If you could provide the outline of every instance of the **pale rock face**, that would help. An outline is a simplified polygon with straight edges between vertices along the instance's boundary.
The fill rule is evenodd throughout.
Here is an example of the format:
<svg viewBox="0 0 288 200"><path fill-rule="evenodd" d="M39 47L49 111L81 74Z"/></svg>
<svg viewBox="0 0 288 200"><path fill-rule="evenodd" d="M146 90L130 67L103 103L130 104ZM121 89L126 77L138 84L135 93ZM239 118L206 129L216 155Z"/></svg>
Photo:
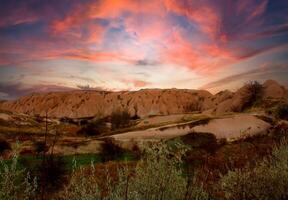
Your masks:
<svg viewBox="0 0 288 200"><path fill-rule="evenodd" d="M221 113L235 111L240 110L244 103L243 100L247 94L246 86L243 86L238 90L234 93L232 98L222 101L216 108L215 112L217 113ZM287 91L284 87L280 85L275 81L271 80L267 80L262 86L263 86L263 99L271 98L276 99L288 99L287 96Z"/></svg>
<svg viewBox="0 0 288 200"><path fill-rule="evenodd" d="M137 91L124 91L118 92L96 91L82 91L60 92L54 92L28 95L14 101L6 101L0 103L0 109L5 110L32 115L37 115L44 116L47 111L49 117L62 118L62 117L77 118L90 117L94 116L105 117L111 115L112 111L123 110L127 110L132 116L136 115L142 118L151 115L160 115L179 114L194 111L192 110L210 113L222 113L234 111L240 108L243 104L243 97L245 94L245 86L234 93L226 90L213 95L207 91L203 90L173 89L145 89ZM287 98L287 90L276 82L270 80L263 83L264 93L264 98L272 97L275 98ZM190 106L190 109L186 109Z"/></svg>
<svg viewBox="0 0 288 200"><path fill-rule="evenodd" d="M272 80L268 80L263 84L264 90L264 98L281 98L287 95L287 91L284 86L279 85L276 81Z"/></svg>
<svg viewBox="0 0 288 200"><path fill-rule="evenodd" d="M204 100L213 95L206 91L189 90L167 89L163 90L159 89L148 89L146 90L128 92L116 92L94 91L83 91L61 92L55 92L43 94L34 94L20 98L19 100L6 102L0 105L1 109L6 110L33 115L39 115L44 116L46 111L48 112L48 116L60 118L62 117L79 118L84 117L99 116L103 117L108 116L114 111L127 109L132 116L136 114L140 117L143 117L151 115L164 115L181 113L185 113L185 106L202 101L200 104L200 109L202 109Z"/></svg>

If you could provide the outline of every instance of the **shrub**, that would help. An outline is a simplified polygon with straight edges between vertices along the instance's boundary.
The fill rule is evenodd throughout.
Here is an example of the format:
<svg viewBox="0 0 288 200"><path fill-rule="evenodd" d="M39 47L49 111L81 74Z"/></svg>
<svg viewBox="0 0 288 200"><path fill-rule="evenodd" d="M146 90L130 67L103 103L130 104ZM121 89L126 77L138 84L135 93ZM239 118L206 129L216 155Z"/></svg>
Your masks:
<svg viewBox="0 0 288 200"><path fill-rule="evenodd" d="M191 147L193 152L193 149L202 149L208 152L209 153L214 153L218 146L217 140L215 135L211 133L204 133L193 132L181 137L181 138L183 142Z"/></svg>
<svg viewBox="0 0 288 200"><path fill-rule="evenodd" d="M176 149L171 148L165 144L161 143L154 144L151 144L149 147L145 148L143 156L139 162L137 162L136 167L132 166L127 163L118 166L117 170L117 178L113 179L111 176L111 171L106 170L104 180L99 180L98 169L92 165L87 177L87 170L81 169L73 173L69 184L61 194L55 199L62 200L74 200L83 199L87 200L98 199L109 200L107 199L128 200L146 200L169 199L173 200L190 199L199 199L203 200L209 198L207 193L200 187L193 186L193 187L188 186L187 177L183 175L180 165L182 164L182 156L186 150L178 145ZM100 174L104 174L102 170Z"/></svg>
<svg viewBox="0 0 288 200"><path fill-rule="evenodd" d="M73 167L75 167L73 172L70 178L69 184L64 188L64 190L57 194L54 198L54 200L96 200L100 199L104 200L104 198L101 198L101 194L99 186L97 183L98 178L96 174L94 166L92 164L91 169L92 167L91 174L90 172L88 177L85 168L81 168L76 171L76 166Z"/></svg>
<svg viewBox="0 0 288 200"><path fill-rule="evenodd" d="M198 100L198 101L190 103L188 103L188 104L184 106L184 112L188 113L197 111L201 111L201 106L199 101L201 100Z"/></svg>
<svg viewBox="0 0 288 200"><path fill-rule="evenodd" d="M11 164L6 164L2 161L1 160L0 167L0 199L11 200L31 200L36 199L37 182L36 179L32 179L29 174L24 170L22 170L17 167L17 162L18 158L15 154L13 158Z"/></svg>
<svg viewBox="0 0 288 200"><path fill-rule="evenodd" d="M11 150L11 146L10 143L9 143L5 140L0 139L0 153L1 155L4 151L9 150Z"/></svg>
<svg viewBox="0 0 288 200"><path fill-rule="evenodd" d="M258 105L262 99L263 93L263 87L259 82L255 81L252 81L244 85L245 89L245 92L243 97L242 98L243 104L241 110L243 110L251 107L254 106Z"/></svg>
<svg viewBox="0 0 288 200"><path fill-rule="evenodd" d="M67 163L62 157L51 154L41 158L41 160L33 158L33 160L30 159L32 158L25 158L23 157L19 160L20 162L19 168L20 167L29 173L30 176L36 180L37 180L38 191L38 195L50 196L49 193L57 191L61 189L63 185L67 182L67 176L69 176Z"/></svg>
<svg viewBox="0 0 288 200"><path fill-rule="evenodd" d="M287 142L281 145L280 147L275 149L270 157L260 162L253 168L247 167L243 169L239 169L229 172L221 178L220 182L221 189L224 193L226 198L230 200L243 200L247 199L262 200L262 199L271 200L277 199L279 200L288 198L287 188L288 180L288 147Z"/></svg>
<svg viewBox="0 0 288 200"><path fill-rule="evenodd" d="M130 124L130 117L131 119L129 112L127 110L121 111L117 110L119 111L114 111L111 115L111 119L112 129L114 130L120 128L128 127Z"/></svg>
<svg viewBox="0 0 288 200"><path fill-rule="evenodd" d="M288 104L281 104L276 108L275 113L276 117L280 119L288 120Z"/></svg>
<svg viewBox="0 0 288 200"><path fill-rule="evenodd" d="M37 155L44 153L48 151L48 147L44 141L38 141L34 142L34 148Z"/></svg>
<svg viewBox="0 0 288 200"><path fill-rule="evenodd" d="M81 129L78 132L78 134L81 134L89 136L95 136L100 135L108 131L108 128L104 119L97 119L96 121L83 125Z"/></svg>
<svg viewBox="0 0 288 200"><path fill-rule="evenodd" d="M63 186L66 181L66 177L68 173L67 170L67 164L62 157L58 156L51 155L44 160L39 165L34 168L35 172L34 172L39 181L39 187L41 187L43 191L41 192L47 193L47 194L52 191L59 190Z"/></svg>
<svg viewBox="0 0 288 200"><path fill-rule="evenodd" d="M148 199L184 199L185 197L187 182L186 178L182 176L182 172L178 165L182 163L182 155L186 152L181 150L177 151L173 151L169 146L160 143L152 144L147 148L145 150L142 158L137 164L135 171L135 176L131 178L130 183L128 186L128 193L131 199L137 199L141 200Z"/></svg>
<svg viewBox="0 0 288 200"><path fill-rule="evenodd" d="M114 139L110 138L106 138L104 141L104 143L102 145L102 158L104 162L116 159L122 156L125 152L126 151L117 144L116 143Z"/></svg>

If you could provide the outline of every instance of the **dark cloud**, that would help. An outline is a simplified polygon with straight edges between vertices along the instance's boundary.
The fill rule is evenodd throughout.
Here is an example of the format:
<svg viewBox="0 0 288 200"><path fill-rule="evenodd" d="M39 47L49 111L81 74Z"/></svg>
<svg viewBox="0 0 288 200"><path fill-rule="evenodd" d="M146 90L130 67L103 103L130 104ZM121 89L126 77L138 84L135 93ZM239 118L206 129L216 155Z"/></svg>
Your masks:
<svg viewBox="0 0 288 200"><path fill-rule="evenodd" d="M135 65L143 66L152 65L156 65L160 63L155 61L144 59L142 60L137 60L135 63Z"/></svg>
<svg viewBox="0 0 288 200"><path fill-rule="evenodd" d="M87 90L102 91L106 91L108 90L102 87L93 87L89 85L77 85L77 88L81 90Z"/></svg>

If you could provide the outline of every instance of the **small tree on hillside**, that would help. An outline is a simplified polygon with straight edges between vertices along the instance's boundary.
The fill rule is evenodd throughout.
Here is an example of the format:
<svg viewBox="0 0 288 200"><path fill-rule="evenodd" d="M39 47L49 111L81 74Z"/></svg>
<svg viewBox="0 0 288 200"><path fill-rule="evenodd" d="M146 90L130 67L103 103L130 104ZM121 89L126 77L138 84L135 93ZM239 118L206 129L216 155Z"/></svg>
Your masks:
<svg viewBox="0 0 288 200"><path fill-rule="evenodd" d="M275 113L277 118L281 119L288 120L288 105L287 103L285 104L281 104L277 106Z"/></svg>
<svg viewBox="0 0 288 200"><path fill-rule="evenodd" d="M249 108L259 103L260 103L261 100L263 95L263 87L259 82L255 81L251 81L245 85L246 91L245 89L245 94L242 99L243 100L243 104L242 109L243 110L247 108Z"/></svg>
<svg viewBox="0 0 288 200"><path fill-rule="evenodd" d="M130 119L131 117L128 111L127 110L121 111L117 110L119 111L114 111L111 115L111 119L112 129L114 130L120 128L126 127L130 125Z"/></svg>
<svg viewBox="0 0 288 200"><path fill-rule="evenodd" d="M77 132L80 134L82 134L88 136L97 136L102 134L108 132L108 128L106 124L105 119L100 118L92 122L86 124L82 126L82 128Z"/></svg>
<svg viewBox="0 0 288 200"><path fill-rule="evenodd" d="M11 150L11 147L10 142L9 144L6 140L0 139L0 154L4 153L6 150Z"/></svg>

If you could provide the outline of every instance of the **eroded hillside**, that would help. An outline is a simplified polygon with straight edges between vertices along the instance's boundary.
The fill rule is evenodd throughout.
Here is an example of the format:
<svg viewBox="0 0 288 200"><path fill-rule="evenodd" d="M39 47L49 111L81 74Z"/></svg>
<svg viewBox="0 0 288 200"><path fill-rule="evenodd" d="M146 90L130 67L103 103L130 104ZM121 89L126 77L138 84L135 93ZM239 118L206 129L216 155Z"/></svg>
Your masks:
<svg viewBox="0 0 288 200"><path fill-rule="evenodd" d="M14 101L5 101L0 104L0 109L5 110L32 115L37 115L44 116L47 110L49 117L63 118L62 117L76 118L91 117L95 116L104 117L109 116L113 111L120 110L127 110L131 116L135 116L144 117L154 115L165 115L187 113L196 111L214 113L222 113L241 110L244 104L243 100L247 94L247 88L244 86L234 93L226 90L213 95L207 91L203 90L173 89L148 89L136 91L106 92L108 91L82 91L60 92L54 92L28 95ZM268 98L269 102L274 100L279 101L287 101L287 90L274 81L268 80L262 85L263 89L263 95L264 103Z"/></svg>

